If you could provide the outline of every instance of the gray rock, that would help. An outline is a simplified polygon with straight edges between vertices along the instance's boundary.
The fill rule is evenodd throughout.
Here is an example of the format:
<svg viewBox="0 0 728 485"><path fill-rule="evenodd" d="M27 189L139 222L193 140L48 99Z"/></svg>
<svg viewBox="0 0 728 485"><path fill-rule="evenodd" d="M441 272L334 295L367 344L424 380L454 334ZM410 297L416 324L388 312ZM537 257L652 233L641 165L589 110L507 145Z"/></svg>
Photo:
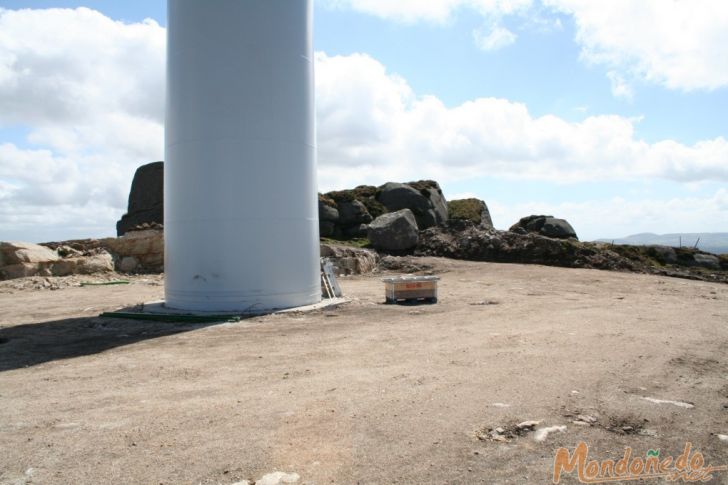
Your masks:
<svg viewBox="0 0 728 485"><path fill-rule="evenodd" d="M320 237L331 237L335 235L336 226L334 222L322 220L319 220L319 229Z"/></svg>
<svg viewBox="0 0 728 485"><path fill-rule="evenodd" d="M343 229L343 236L348 239L357 238L366 238L368 233L368 224L360 224L358 225L351 226Z"/></svg>
<svg viewBox="0 0 728 485"><path fill-rule="evenodd" d="M339 219L339 211L334 207L324 202L319 198L318 204L319 232L321 237L331 237L334 235L336 223Z"/></svg>
<svg viewBox="0 0 728 485"><path fill-rule="evenodd" d="M424 229L438 224L438 217L433 205L428 198L419 191L408 185L394 182L389 182L380 187L377 198L380 203L385 206L388 211L395 212L404 209L409 209L413 214L419 227Z"/></svg>
<svg viewBox="0 0 728 485"><path fill-rule="evenodd" d="M366 224L372 221L372 217L368 212L364 204L357 200L350 201L342 201L338 203L339 211L339 224L344 225Z"/></svg>
<svg viewBox="0 0 728 485"><path fill-rule="evenodd" d="M448 208L447 203L442 192L439 188L431 188L427 189L429 196L430 202L433 208L436 222L438 225L443 223L448 220Z"/></svg>
<svg viewBox="0 0 728 485"><path fill-rule="evenodd" d="M418 226L422 229L441 224L447 220L447 203L438 185L433 181L434 187L424 188L422 192L407 184L402 184L395 182L389 182L378 188L377 199L388 211L393 212L404 209L409 209L415 217ZM414 185L419 182L409 182Z"/></svg>
<svg viewBox="0 0 728 485"><path fill-rule="evenodd" d="M536 233L547 237L563 239L573 238L578 239L573 227L564 219L559 219L549 215L531 215L521 219L508 230L522 235L524 230L529 233Z"/></svg>
<svg viewBox="0 0 728 485"><path fill-rule="evenodd" d="M718 257L714 255L699 253L692 255L696 265L710 269L721 270L720 261Z"/></svg>
<svg viewBox="0 0 728 485"><path fill-rule="evenodd" d="M540 228L540 233L545 236L555 238L578 238L573 228L566 220L550 217L545 219L543 226Z"/></svg>
<svg viewBox="0 0 728 485"><path fill-rule="evenodd" d="M554 216L546 215L531 215L522 218L516 223L510 227L509 231L514 232L517 228L521 228L528 232L534 232L538 233L543 226L545 222L546 218L551 218Z"/></svg>
<svg viewBox="0 0 728 485"><path fill-rule="evenodd" d="M491 216L488 208L484 201L483 204L483 210L481 213L481 221L480 225L484 228L488 229L492 229L494 227L493 224Z"/></svg>
<svg viewBox="0 0 728 485"><path fill-rule="evenodd" d="M329 205L319 200L318 207L319 221L337 222L339 219L339 212L336 208Z"/></svg>
<svg viewBox="0 0 728 485"><path fill-rule="evenodd" d="M384 214L380 216L369 225L368 234L368 238L370 242L375 248L390 251L400 251L410 249L416 246L418 242L418 226L415 217L410 209L404 209L397 211Z"/></svg>
<svg viewBox="0 0 728 485"><path fill-rule="evenodd" d="M163 224L163 182L164 162L160 161L144 165L138 168L133 179L129 196L127 213L117 222L117 235L121 236L136 226L146 223L152 223Z"/></svg>

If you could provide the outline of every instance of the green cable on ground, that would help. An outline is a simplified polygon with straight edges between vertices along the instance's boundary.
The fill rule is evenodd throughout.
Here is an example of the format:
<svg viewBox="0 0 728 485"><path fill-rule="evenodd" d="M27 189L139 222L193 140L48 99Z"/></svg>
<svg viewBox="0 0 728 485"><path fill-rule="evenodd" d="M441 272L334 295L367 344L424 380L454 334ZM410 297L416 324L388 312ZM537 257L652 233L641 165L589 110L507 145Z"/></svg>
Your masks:
<svg viewBox="0 0 728 485"><path fill-rule="evenodd" d="M114 281L100 282L82 282L81 281L80 286L98 286L115 285L119 285L128 284L131 282L127 280L112 280Z"/></svg>
<svg viewBox="0 0 728 485"><path fill-rule="evenodd" d="M182 315L166 314L138 313L132 312L105 312L99 315L101 318L114 318L138 320L166 322L173 322L194 323L237 322L241 320L241 317L236 315L196 315L180 314Z"/></svg>

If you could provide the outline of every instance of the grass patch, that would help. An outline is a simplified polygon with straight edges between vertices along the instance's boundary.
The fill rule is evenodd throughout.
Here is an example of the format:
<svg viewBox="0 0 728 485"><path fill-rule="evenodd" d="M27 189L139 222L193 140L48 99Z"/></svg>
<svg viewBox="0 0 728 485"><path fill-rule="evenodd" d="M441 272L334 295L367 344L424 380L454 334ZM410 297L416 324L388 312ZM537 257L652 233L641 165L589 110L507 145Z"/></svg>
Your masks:
<svg viewBox="0 0 728 485"><path fill-rule="evenodd" d="M321 243L341 246L345 246L359 248L372 248L367 238L358 238L346 240L340 240L329 238L323 237L319 239Z"/></svg>

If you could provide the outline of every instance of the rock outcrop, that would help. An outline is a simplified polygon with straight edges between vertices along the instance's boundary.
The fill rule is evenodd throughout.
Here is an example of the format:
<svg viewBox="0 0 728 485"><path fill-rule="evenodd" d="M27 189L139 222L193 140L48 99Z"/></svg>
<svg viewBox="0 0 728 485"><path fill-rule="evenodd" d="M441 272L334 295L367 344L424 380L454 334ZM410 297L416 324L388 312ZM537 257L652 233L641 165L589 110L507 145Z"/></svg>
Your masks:
<svg viewBox="0 0 728 485"><path fill-rule="evenodd" d="M329 238L334 236L336 228L336 226L340 219L339 212L335 202L331 199L319 194L318 207L319 224L320 236Z"/></svg>
<svg viewBox="0 0 728 485"><path fill-rule="evenodd" d="M137 170L133 179L129 196L127 213L116 223L117 236L122 236L137 226L146 223L152 223L163 224L163 184L164 162L159 161L141 166Z"/></svg>
<svg viewBox="0 0 728 485"><path fill-rule="evenodd" d="M447 204L438 184L433 181L423 181L406 184L389 182L379 188L376 198L389 212L395 212L404 209L408 209L413 213L419 228L423 229L444 223L448 218Z"/></svg>
<svg viewBox="0 0 728 485"><path fill-rule="evenodd" d="M92 239L45 243L41 245L26 243L0 243L0 279L11 279L29 276L64 276L74 274L86 274L115 271L122 273L160 273L164 271L164 238L162 229L134 230L118 238ZM377 267L379 257L375 250L340 245L321 244L321 256L329 258L333 263L337 274L359 274L371 272Z"/></svg>
<svg viewBox="0 0 728 485"><path fill-rule="evenodd" d="M30 243L10 242L0 242L0 279L12 279L33 276L65 276L71 274L88 274L113 271L113 258L108 252L101 249L96 249L83 252L64 246L60 251L44 246Z"/></svg>
<svg viewBox="0 0 728 485"><path fill-rule="evenodd" d="M694 265L713 270L720 270L721 266L720 259L716 256L711 254L697 253L693 255Z"/></svg>
<svg viewBox="0 0 728 485"><path fill-rule="evenodd" d="M362 274L371 272L378 266L379 257L377 253L371 250L340 245L325 244L321 244L320 250L322 258L327 258L333 263L335 273L339 275Z"/></svg>
<svg viewBox="0 0 728 485"><path fill-rule="evenodd" d="M646 246L648 254L654 258L661 264L674 264L678 263L678 259L677 254L674 248L667 246L654 245L652 246Z"/></svg>
<svg viewBox="0 0 728 485"><path fill-rule="evenodd" d="M379 187L362 185L350 190L334 191L319 195L319 229L322 237L346 240L367 237L369 223L383 214L408 208L413 214L420 229L444 223L449 219L448 204L437 182L424 180L405 184L390 182Z"/></svg>
<svg viewBox="0 0 728 485"><path fill-rule="evenodd" d="M163 272L164 260L164 237L162 229L156 228L155 229L135 230L117 238L91 239L44 243L43 245L59 253L69 253L77 257L81 255L87 256L101 252L109 253L112 263L110 269L125 273L156 273Z"/></svg>
<svg viewBox="0 0 728 485"><path fill-rule="evenodd" d="M60 259L59 255L50 249L36 244L20 242L0 242L0 278L5 279L10 279L27 276L33 276L38 274L51 275L51 266Z"/></svg>
<svg viewBox="0 0 728 485"><path fill-rule="evenodd" d="M162 230L143 230L130 232L119 238L106 238L98 241L98 245L111 253L114 257L116 270L122 272L135 272L139 273L150 272L162 272L164 265L164 239Z"/></svg>
<svg viewBox="0 0 728 485"><path fill-rule="evenodd" d="M471 222L484 228L493 228L491 216L485 202L476 198L467 198L469 199L452 200L448 202L448 212L450 221L462 221Z"/></svg>
<svg viewBox="0 0 728 485"><path fill-rule="evenodd" d="M573 239L563 240L548 237L533 233L520 234L515 232L486 229L474 225L464 229L449 227L436 227L421 232L419 242L415 251L416 255L438 256L479 261L522 263L532 263L557 266L608 269L635 269L635 264L628 259L611 250L581 243Z"/></svg>
<svg viewBox="0 0 728 485"><path fill-rule="evenodd" d="M416 246L418 242L418 226L415 217L410 209L403 209L398 211L383 214L376 219L369 225L368 232L368 238L373 247L380 250L389 251L404 251L412 248Z"/></svg>
<svg viewBox="0 0 728 485"><path fill-rule="evenodd" d="M533 233L552 238L563 239L573 238L578 239L573 227L564 219L560 219L547 215L532 215L520 219L517 223L512 226L509 231L520 234Z"/></svg>

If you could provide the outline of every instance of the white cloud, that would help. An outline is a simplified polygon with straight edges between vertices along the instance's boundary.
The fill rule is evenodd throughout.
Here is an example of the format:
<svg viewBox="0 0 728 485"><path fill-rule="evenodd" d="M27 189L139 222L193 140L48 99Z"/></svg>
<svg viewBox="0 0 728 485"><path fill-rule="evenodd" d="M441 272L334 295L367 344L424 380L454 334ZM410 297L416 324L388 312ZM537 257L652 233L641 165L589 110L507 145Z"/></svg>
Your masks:
<svg viewBox="0 0 728 485"><path fill-rule="evenodd" d="M44 225L50 225L49 220L66 220L65 214L75 214L77 226L87 221L107 220L105 234L114 233L113 224L124 210L130 181L135 168L144 162L162 158L163 144L165 30L152 20L131 24L116 22L93 10L80 8L76 9L20 10L0 10L0 125L16 125L28 127L27 144L38 147L23 149L12 143L0 143L0 181L12 187L3 191L3 210L0 214L0 233L8 233L23 221L39 221L40 214Z"/></svg>
<svg viewBox="0 0 728 485"><path fill-rule="evenodd" d="M513 43L516 39L515 34L501 26L501 19L512 16L518 28L534 31L545 32L562 29L561 19L555 13L571 15L576 23L576 41L581 47L581 58L587 62L604 66L612 83L612 90L615 96L629 98L632 89L630 80L638 80L679 90L711 90L728 86L728 56L725 49L728 44L728 3L723 0L620 0L598 1L568 0L447 0L322 0L325 5L340 8L347 8L396 22L412 23L421 21L439 24L450 22L458 10L469 10L483 17L486 28L473 30L475 44L483 50L493 50Z"/></svg>
<svg viewBox="0 0 728 485"><path fill-rule="evenodd" d="M409 24L421 21L436 24L447 24L458 10L468 10L482 16L485 26L472 31L473 39L477 47L485 51L498 50L516 42L517 35L500 24L500 18L511 15L523 15L531 9L534 0L395 0L324 0L323 4L333 8L347 8L388 20ZM533 15L529 24L535 29L542 31L560 27L560 23L548 20L540 15Z"/></svg>
<svg viewBox="0 0 728 485"><path fill-rule="evenodd" d="M702 232L722 229L716 226L716 222L728 220L728 190L719 188L713 195L705 197L684 197L660 199L644 199L628 200L618 197L605 200L594 200L566 203L530 202L514 205L501 203L496 200L489 201L488 206L496 228L506 229L522 217L531 214L549 214L569 220L581 240L592 240L600 238L618 238L640 232L668 233L689 232Z"/></svg>
<svg viewBox="0 0 728 485"><path fill-rule="evenodd" d="M637 120L614 115L590 116L579 122L570 122L551 115L534 118L523 104L492 98L479 98L452 108L446 107L438 98L430 96L418 97L400 77L389 74L381 63L366 55L330 56L319 53L317 59L319 114L319 158L323 173L322 184L324 188L341 187L341 179L356 174L373 182L420 177L453 180L482 175L562 181L635 179L653 177L682 181L728 180L728 141L721 137L688 145L669 140L649 144L634 135ZM328 169L334 167L366 167L365 173L339 173L335 176Z"/></svg>
<svg viewBox="0 0 728 485"><path fill-rule="evenodd" d="M455 11L466 8L474 10L484 16L499 16L512 14L525 9L531 6L533 0L395 0L323 0L324 4L334 8L348 8L389 20L407 23L422 21L437 23L443 23L450 20Z"/></svg>
<svg viewBox="0 0 728 485"><path fill-rule="evenodd" d="M619 71L622 77L631 77L679 90L709 90L728 86L728 56L725 51L728 44L728 3L723 0L620 0L598 1L564 0L543 0L545 4L573 16L577 26L576 39L582 48L582 57L589 62L606 66L611 71Z"/></svg>
<svg viewBox="0 0 728 485"><path fill-rule="evenodd" d="M496 25L487 33L482 29L477 29L473 31L473 36L476 46L484 51L497 50L512 44L516 41L517 37L513 32L502 26Z"/></svg>
<svg viewBox="0 0 728 485"><path fill-rule="evenodd" d="M164 30L152 21L124 25L89 9L0 11L0 124L29 126L28 148L0 140L0 235L39 225L68 232L93 229L92 236L107 226L106 234L112 233L115 220L124 212L132 171L140 164L162 158ZM613 115L591 116L575 123L553 116L532 117L525 105L503 99L479 98L451 108L434 96L418 96L404 79L387 71L384 65L364 53L338 57L316 53L316 82L320 188L326 190L387 181L431 178L445 182L492 175L519 180L524 178L561 181L633 179L655 177L681 181L728 180L728 141L721 137L688 145L669 140L650 144L635 136L635 120Z"/></svg>
<svg viewBox="0 0 728 485"><path fill-rule="evenodd" d="M630 100L633 98L633 91L632 87L618 72L614 71L607 72L607 76L610 81L611 85L611 89L613 96Z"/></svg>

